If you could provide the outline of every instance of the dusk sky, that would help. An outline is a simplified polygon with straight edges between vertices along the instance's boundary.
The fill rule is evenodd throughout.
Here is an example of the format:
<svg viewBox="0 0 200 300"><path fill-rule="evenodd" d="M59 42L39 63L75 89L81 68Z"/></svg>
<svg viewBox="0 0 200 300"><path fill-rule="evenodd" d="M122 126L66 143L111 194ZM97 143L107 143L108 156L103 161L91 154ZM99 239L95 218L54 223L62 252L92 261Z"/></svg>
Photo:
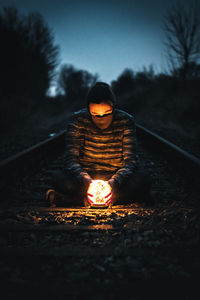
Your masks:
<svg viewBox="0 0 200 300"><path fill-rule="evenodd" d="M163 0L103 0L99 1L63 0L53 0L49 1L37 0L0 0L0 8L7 6L15 6L22 13L26 14L30 12L36 11L40 12L49 26L53 31L55 39L55 43L60 46L60 63L73 64L75 68L86 70L94 74L98 73L101 80L109 83L117 78L125 68L130 68L136 71L142 70L143 66L147 67L152 64L156 72L160 72L166 70L166 64L163 43L163 34L161 28L163 12L177 1L173 0L161 1ZM181 0L181 5L189 1Z"/></svg>

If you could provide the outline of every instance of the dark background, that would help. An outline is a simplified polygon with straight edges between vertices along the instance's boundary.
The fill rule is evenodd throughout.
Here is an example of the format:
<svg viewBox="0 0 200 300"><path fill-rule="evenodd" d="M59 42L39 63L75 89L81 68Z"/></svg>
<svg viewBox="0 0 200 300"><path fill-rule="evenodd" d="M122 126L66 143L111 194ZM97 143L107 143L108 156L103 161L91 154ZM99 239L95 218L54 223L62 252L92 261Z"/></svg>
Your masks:
<svg viewBox="0 0 200 300"><path fill-rule="evenodd" d="M37 132L38 136L44 129L50 132L65 128L68 116L73 111L79 109L85 105L85 99L88 89L98 80L105 81L111 85L117 97L118 106L135 115L136 121L161 134L174 139L182 137L183 148L190 143L195 143L197 156L200 130L200 97L199 92L200 68L199 64L200 44L200 18L199 1L131 1L52 1L48 3L44 1L34 1L0 0L0 34L1 38L0 57L0 133L3 139L9 139L18 132Z"/></svg>

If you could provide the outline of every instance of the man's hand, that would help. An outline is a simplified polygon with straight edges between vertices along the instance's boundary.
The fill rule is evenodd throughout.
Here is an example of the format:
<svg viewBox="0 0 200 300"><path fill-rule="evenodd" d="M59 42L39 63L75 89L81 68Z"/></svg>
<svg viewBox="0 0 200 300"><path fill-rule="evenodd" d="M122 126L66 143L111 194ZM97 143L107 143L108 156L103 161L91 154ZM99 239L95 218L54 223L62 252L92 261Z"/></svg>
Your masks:
<svg viewBox="0 0 200 300"><path fill-rule="evenodd" d="M112 189L112 192L113 194L118 193L118 186L117 182L113 179L109 179L108 182Z"/></svg>
<svg viewBox="0 0 200 300"><path fill-rule="evenodd" d="M85 177L83 180L83 187L84 193L87 193L87 191L92 180L93 179L89 177Z"/></svg>
<svg viewBox="0 0 200 300"><path fill-rule="evenodd" d="M118 197L119 193L119 186L117 182L113 179L109 179L111 180L108 180L108 184L110 185L112 190L111 189L112 195L112 205L115 203Z"/></svg>
<svg viewBox="0 0 200 300"><path fill-rule="evenodd" d="M114 188L114 179L110 179L109 181L108 179L108 182L112 189Z"/></svg>

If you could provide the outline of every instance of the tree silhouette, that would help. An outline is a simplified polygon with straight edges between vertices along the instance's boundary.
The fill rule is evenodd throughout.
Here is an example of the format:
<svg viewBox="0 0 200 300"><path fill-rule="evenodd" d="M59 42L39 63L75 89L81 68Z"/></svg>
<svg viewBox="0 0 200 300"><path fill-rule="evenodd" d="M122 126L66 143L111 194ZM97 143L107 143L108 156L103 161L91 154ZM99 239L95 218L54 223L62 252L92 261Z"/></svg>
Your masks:
<svg viewBox="0 0 200 300"><path fill-rule="evenodd" d="M188 63L187 74L187 79L190 80L194 80L192 81L199 80L200 78L200 65L195 62L190 62ZM185 67L183 66L179 67L181 68L174 69L172 75L176 78L185 78Z"/></svg>
<svg viewBox="0 0 200 300"><path fill-rule="evenodd" d="M12 131L21 121L23 124L30 114L41 106L41 99L44 99L53 77L55 68L58 62L58 54L59 50L58 46L54 45L54 41L52 33L42 17L39 13L30 13L28 16L20 15L15 7L6 7L0 13L0 35L1 39L0 54L0 131L6 131L9 127Z"/></svg>
<svg viewBox="0 0 200 300"><path fill-rule="evenodd" d="M152 65L150 65L149 68L143 67L143 70L142 71L138 71L135 75L135 78L136 86L145 86L153 82L155 76L154 71L154 69Z"/></svg>
<svg viewBox="0 0 200 300"><path fill-rule="evenodd" d="M189 64L192 62L196 62L200 55L200 19L199 8L196 2L192 2L189 6L181 6L177 4L169 9L164 17L163 26L166 38L165 45L166 45L167 55L170 66L170 70L172 74L178 76L183 79L187 79L189 71L189 67L193 65ZM178 73L173 71L176 70L180 69L182 73L176 74Z"/></svg>
<svg viewBox="0 0 200 300"><path fill-rule="evenodd" d="M113 81L112 82L112 86L113 90L115 93L117 97L119 97L128 93L134 89L134 85L135 81L133 70L127 68L118 76L117 80Z"/></svg>
<svg viewBox="0 0 200 300"><path fill-rule="evenodd" d="M137 98L141 97L142 94L144 94L144 90L152 83L153 83L155 78L153 66L151 64L148 68L144 67L142 71L135 72L131 69L126 68L118 77L116 81L112 81L112 87L115 94L116 94L119 106L124 107L130 104L131 103L133 104L136 99Z"/></svg>
<svg viewBox="0 0 200 300"><path fill-rule="evenodd" d="M13 7L4 8L0 16L0 34L1 38L0 57L0 79L1 77L0 89L1 95L24 95L33 97L44 96L48 89L51 81L54 74L54 70L58 61L58 46L55 46L53 42L53 36L49 28L42 17L39 13L32 13L27 16L19 15L17 9Z"/></svg>
<svg viewBox="0 0 200 300"><path fill-rule="evenodd" d="M93 75L87 71L83 70L77 70L73 65L65 64L61 66L61 67L58 78L58 91L63 92L64 92L65 95L67 99L68 104L72 101L77 109L85 104L85 99L89 88L96 82L98 78L98 74Z"/></svg>

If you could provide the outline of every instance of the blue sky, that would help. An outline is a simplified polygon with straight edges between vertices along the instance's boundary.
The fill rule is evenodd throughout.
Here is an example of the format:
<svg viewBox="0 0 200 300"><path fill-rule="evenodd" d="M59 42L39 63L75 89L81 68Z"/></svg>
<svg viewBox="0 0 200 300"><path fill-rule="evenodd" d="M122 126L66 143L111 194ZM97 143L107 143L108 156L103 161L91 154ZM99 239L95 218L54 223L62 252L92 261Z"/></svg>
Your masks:
<svg viewBox="0 0 200 300"><path fill-rule="evenodd" d="M16 6L21 13L28 13L34 11L39 11L53 31L55 39L55 43L60 45L60 59L61 63L73 64L76 68L86 70L94 74L98 73L101 80L109 83L117 78L125 68L130 68L137 71L152 64L157 72L165 71L166 65L163 43L163 34L161 28L163 14L169 6L175 2L175 0L162 1L156 0L110 0L92 1L88 0L84 1L78 0L53 0L49 1L35 0L0 0L0 8L4 6ZM182 0L181 4L188 1Z"/></svg>

